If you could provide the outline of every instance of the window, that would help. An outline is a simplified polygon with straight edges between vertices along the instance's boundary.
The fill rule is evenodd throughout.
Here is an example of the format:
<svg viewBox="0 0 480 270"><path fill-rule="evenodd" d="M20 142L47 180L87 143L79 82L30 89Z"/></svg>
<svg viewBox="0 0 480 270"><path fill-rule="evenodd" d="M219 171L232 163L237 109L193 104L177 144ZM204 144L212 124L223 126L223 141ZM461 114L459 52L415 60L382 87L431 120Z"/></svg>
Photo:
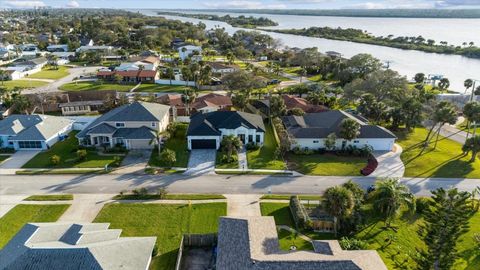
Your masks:
<svg viewBox="0 0 480 270"><path fill-rule="evenodd" d="M151 122L151 127L156 127L156 122Z"/></svg>
<svg viewBox="0 0 480 270"><path fill-rule="evenodd" d="M261 139L260 141L261 137L260 135L256 135L256 142L259 143L261 142Z"/></svg>
<svg viewBox="0 0 480 270"><path fill-rule="evenodd" d="M117 127L125 127L125 123L123 122L116 122L115 125Z"/></svg>
<svg viewBox="0 0 480 270"><path fill-rule="evenodd" d="M248 135L248 142L253 142L253 135Z"/></svg>
<svg viewBox="0 0 480 270"><path fill-rule="evenodd" d="M26 149L37 149L42 148L42 144L41 141L19 141L18 144L19 144L19 148Z"/></svg>
<svg viewBox="0 0 480 270"><path fill-rule="evenodd" d="M356 143L359 143L359 140L355 140L352 142Z"/></svg>
<svg viewBox="0 0 480 270"><path fill-rule="evenodd" d="M313 140L313 143L319 143L319 141L317 140Z"/></svg>

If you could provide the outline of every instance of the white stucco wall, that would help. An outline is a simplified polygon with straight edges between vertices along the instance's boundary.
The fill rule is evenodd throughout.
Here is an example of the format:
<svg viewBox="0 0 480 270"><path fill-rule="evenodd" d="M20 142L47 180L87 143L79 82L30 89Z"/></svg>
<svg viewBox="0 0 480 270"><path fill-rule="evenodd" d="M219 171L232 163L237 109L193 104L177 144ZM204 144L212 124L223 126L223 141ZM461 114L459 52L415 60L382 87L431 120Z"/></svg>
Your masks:
<svg viewBox="0 0 480 270"><path fill-rule="evenodd" d="M366 145L370 145L374 151L391 151L396 140L392 138L376 139L371 139L365 138L367 139L358 139L347 142L346 146L351 145L361 148ZM325 148L325 139L315 139L295 139L294 143L292 143L292 148L298 147L302 148L306 148L315 150ZM336 149L341 149L344 139L336 139Z"/></svg>
<svg viewBox="0 0 480 270"><path fill-rule="evenodd" d="M257 132L257 130L253 129L248 129L244 127L239 127L236 129L220 129L221 133L222 131L222 136L233 135L238 136L244 133L246 142L243 143L249 143L247 142L249 134L250 135L252 135L252 138L255 143L256 141L256 135L260 135L260 142L258 143L263 144L264 142L264 132Z"/></svg>

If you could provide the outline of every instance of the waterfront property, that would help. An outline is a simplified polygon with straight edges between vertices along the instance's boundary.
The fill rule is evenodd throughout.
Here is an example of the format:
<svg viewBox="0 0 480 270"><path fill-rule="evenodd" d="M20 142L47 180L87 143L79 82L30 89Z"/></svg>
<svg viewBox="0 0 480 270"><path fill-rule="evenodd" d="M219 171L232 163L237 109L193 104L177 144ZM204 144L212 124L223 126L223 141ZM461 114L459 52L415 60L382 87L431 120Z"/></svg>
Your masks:
<svg viewBox="0 0 480 270"><path fill-rule="evenodd" d="M217 112L204 113L198 113L190 117L191 121L187 133L188 149L219 149L222 137L230 135L238 136L244 144L252 143L262 145L264 141L264 137L266 129L261 116L259 115L235 111L215 111Z"/></svg>
<svg viewBox="0 0 480 270"><path fill-rule="evenodd" d="M120 106L110 111L98 118L83 130L76 135L81 145L90 146L103 146L108 147L119 146L123 146L129 149L149 149L153 148L155 139L158 133L165 131L169 123L169 107L161 104L142 102L136 102Z"/></svg>

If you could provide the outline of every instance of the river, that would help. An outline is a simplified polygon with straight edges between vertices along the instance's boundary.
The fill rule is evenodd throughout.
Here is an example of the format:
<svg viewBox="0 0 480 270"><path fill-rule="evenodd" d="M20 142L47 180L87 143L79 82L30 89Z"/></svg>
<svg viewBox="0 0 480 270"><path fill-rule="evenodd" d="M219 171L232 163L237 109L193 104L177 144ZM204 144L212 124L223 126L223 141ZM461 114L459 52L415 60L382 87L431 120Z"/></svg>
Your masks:
<svg viewBox="0 0 480 270"><path fill-rule="evenodd" d="M441 74L448 78L451 83L450 89L459 92L464 92L463 81L468 78L480 79L480 60L454 55L437 54L411 50L406 50L366 44L309 37L267 32L263 32L281 41L284 46L301 48L316 47L321 51L336 51L341 53L347 58L359 53L368 53L385 62L390 62L390 68L411 79L416 73L421 72L427 74ZM359 20L368 21L372 25L380 25L385 21L386 25L397 25L397 28L406 28L398 33L389 33L396 35L418 36L420 29L432 28L435 23L429 21L427 25L419 25L426 20L442 22L446 20L456 23L455 30L442 30L445 35L444 41L453 42L445 38L453 32L473 31L478 34L480 27L480 20L475 19L469 20L465 19L463 25L455 21L460 21L464 19L414 19L392 18L360 18L338 17L319 17L327 20L335 27L334 21L337 20L338 26L344 27L347 23L352 24ZM276 21L280 24L277 28L300 28L310 26L316 22L305 18L319 18L315 16L254 14L258 16L264 16ZM166 16L162 17L195 23L202 22L206 24L207 28L224 27L228 33L232 34L241 29L229 25L223 22L197 19L174 16ZM156 10L138 10L143 14L152 16L156 15ZM473 30L470 25L471 20L478 24L477 28ZM363 29L360 24L352 27ZM423 37L435 39L432 35ZM479 35L475 35L475 39L480 39ZM414 26L413 19L417 22ZM340 25L340 21L344 21L342 25ZM409 34L402 31L410 31ZM466 40L474 40L471 34L472 38ZM476 43L480 45L480 40Z"/></svg>

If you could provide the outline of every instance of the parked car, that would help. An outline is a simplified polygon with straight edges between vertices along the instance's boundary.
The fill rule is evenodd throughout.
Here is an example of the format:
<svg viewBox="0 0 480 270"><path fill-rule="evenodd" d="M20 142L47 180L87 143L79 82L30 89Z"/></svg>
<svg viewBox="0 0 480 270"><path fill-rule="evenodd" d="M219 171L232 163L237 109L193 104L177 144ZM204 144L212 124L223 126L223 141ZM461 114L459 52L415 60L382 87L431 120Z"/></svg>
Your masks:
<svg viewBox="0 0 480 270"><path fill-rule="evenodd" d="M281 81L277 79L272 79L271 81L267 82L267 85L270 85L279 84Z"/></svg>

